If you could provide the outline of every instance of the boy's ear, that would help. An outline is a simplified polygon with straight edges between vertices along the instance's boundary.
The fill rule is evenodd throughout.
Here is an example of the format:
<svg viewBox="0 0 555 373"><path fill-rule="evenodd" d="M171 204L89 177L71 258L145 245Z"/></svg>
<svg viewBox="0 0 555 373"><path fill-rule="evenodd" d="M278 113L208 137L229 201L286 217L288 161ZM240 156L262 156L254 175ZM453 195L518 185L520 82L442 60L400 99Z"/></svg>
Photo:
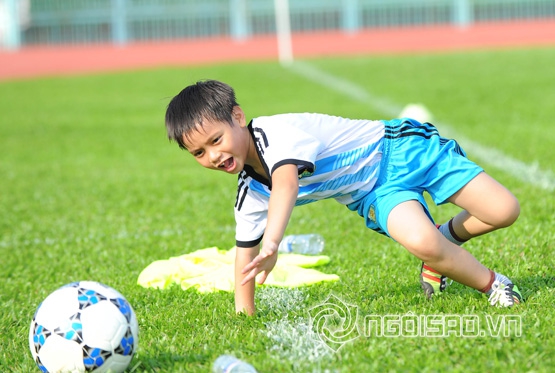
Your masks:
<svg viewBox="0 0 555 373"><path fill-rule="evenodd" d="M245 114L241 107L239 106L234 106L232 112L232 116L233 120L237 122L241 127L245 127L247 125L246 120Z"/></svg>

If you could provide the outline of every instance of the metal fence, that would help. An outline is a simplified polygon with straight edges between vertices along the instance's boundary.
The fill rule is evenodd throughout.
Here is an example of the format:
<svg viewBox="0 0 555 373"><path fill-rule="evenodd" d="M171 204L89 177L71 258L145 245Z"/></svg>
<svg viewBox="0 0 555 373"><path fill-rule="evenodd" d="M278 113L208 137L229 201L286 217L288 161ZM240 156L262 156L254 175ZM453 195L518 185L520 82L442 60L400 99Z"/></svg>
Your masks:
<svg viewBox="0 0 555 373"><path fill-rule="evenodd" d="M0 0L0 45L13 49L28 45L106 43L123 44L136 41L224 36L241 39L255 35L275 33L274 0ZM555 18L555 0L289 0L291 31L298 32L341 29L347 32L354 32L362 28L380 28L443 24L468 25L474 22L542 18Z"/></svg>

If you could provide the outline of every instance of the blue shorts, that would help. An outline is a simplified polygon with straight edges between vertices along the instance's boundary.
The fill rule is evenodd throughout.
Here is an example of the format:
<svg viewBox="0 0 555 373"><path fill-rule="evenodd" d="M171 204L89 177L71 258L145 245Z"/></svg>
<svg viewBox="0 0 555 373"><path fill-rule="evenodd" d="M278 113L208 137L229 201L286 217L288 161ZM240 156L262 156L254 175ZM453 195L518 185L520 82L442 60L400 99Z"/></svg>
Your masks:
<svg viewBox="0 0 555 373"><path fill-rule="evenodd" d="M403 118L384 122L385 128L379 177L373 190L360 200L352 203L347 206L351 210L356 211L365 219L367 227L388 236L387 223L388 217L393 208L403 202L410 200L417 200L421 203L433 223L432 218L423 195L424 191L428 192L436 204L446 203L449 198L475 177L484 170L468 159L465 153L455 140L446 139L440 136L436 128L429 123L420 123L414 119Z"/></svg>

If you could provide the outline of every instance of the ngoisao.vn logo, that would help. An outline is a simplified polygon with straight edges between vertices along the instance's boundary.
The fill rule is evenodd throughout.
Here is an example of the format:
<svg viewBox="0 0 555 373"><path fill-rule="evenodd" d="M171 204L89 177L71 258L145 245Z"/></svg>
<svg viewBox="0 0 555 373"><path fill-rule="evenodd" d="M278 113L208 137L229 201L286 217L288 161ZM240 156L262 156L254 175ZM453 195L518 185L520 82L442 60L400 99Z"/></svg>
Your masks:
<svg viewBox="0 0 555 373"><path fill-rule="evenodd" d="M433 314L427 315L408 312L404 314L389 314L385 315L373 314L361 315L358 306L348 303L339 297L332 294L324 302L308 309L311 328L315 337L333 351L337 351L347 343L359 338L414 338L418 337L435 338L461 337L466 338L481 338L520 337L522 333L522 321L520 315L463 314Z"/></svg>

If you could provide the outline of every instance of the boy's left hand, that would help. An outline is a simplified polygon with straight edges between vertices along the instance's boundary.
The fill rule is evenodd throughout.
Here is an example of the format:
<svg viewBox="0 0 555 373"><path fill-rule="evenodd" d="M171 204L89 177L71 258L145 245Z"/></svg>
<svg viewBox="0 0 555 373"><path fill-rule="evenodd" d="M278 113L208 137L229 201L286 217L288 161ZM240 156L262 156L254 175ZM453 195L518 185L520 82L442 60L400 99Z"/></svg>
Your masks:
<svg viewBox="0 0 555 373"><path fill-rule="evenodd" d="M259 284L263 284L274 267L277 261L278 255L277 245L271 245L275 247L268 247L268 245L263 245L263 247L259 254L248 264L243 268L242 272L243 274L248 273L244 278L241 283L241 285L244 285L255 278L260 272L261 274L257 281Z"/></svg>

